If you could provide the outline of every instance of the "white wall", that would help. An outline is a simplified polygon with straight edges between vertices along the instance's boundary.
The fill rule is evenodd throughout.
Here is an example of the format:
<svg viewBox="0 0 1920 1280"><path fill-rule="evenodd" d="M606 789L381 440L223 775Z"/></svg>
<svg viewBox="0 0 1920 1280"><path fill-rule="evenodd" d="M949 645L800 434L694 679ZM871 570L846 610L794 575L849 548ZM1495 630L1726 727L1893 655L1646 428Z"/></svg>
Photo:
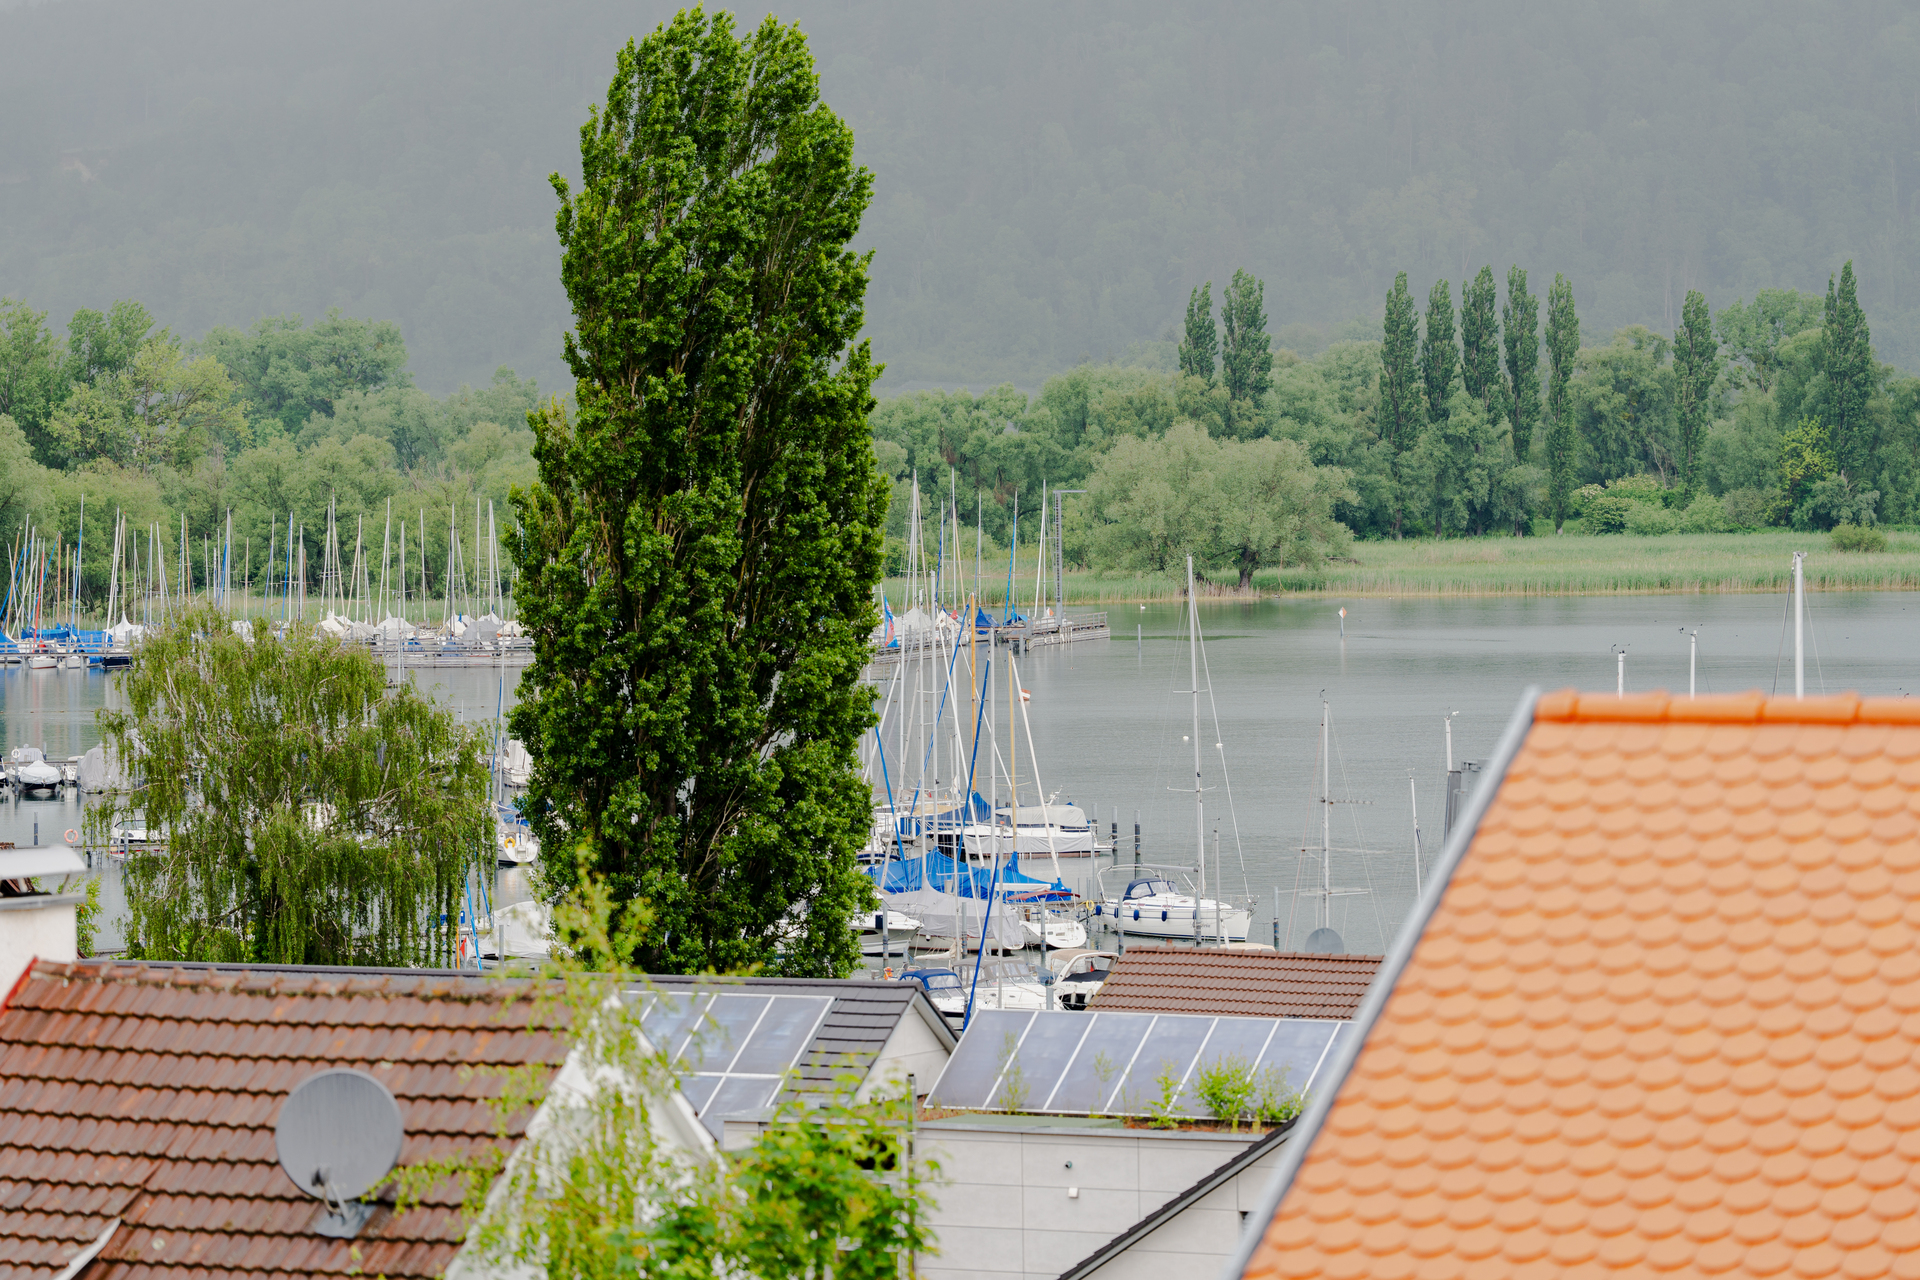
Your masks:
<svg viewBox="0 0 1920 1280"><path fill-rule="evenodd" d="M0 898L0 998L4 998L35 958L69 962L77 959L76 906L82 899L78 894Z"/></svg>
<svg viewBox="0 0 1920 1280"><path fill-rule="evenodd" d="M952 1053L951 1041L944 1038L928 1024L917 1008L910 1007L899 1019L882 1050L871 1067L857 1094L857 1101L868 1101L878 1088L892 1089L902 1085L909 1074L915 1075L916 1088L922 1096L931 1089Z"/></svg>
<svg viewBox="0 0 1920 1280"><path fill-rule="evenodd" d="M1164 1280L1188 1276L1210 1280L1219 1275L1238 1244L1247 1223L1246 1215L1254 1211L1281 1155L1281 1147L1274 1148L1225 1183L1180 1212L1087 1275L1089 1280Z"/></svg>
<svg viewBox="0 0 1920 1280"><path fill-rule="evenodd" d="M940 1256L921 1259L920 1274L930 1280L988 1277L1052 1280L1242 1151L1254 1138L1249 1134L1049 1126L1043 1117L1021 1117L1020 1128L951 1121L924 1122L919 1131L918 1153L941 1163L930 1222L939 1240ZM1152 1252L1155 1280L1212 1279L1238 1239L1237 1211L1227 1209L1233 1225L1219 1229L1218 1253L1184 1258L1155 1246ZM1257 1196L1260 1183L1256 1174L1248 1193Z"/></svg>

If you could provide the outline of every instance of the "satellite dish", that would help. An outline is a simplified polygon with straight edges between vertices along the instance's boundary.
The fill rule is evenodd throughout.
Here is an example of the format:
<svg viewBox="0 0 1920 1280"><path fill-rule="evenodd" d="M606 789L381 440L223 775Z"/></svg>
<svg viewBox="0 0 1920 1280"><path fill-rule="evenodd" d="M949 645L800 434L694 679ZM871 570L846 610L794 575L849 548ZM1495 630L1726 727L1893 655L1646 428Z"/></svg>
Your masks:
<svg viewBox="0 0 1920 1280"><path fill-rule="evenodd" d="M399 1105L385 1085L368 1073L352 1069L331 1069L315 1073L299 1083L285 1099L276 1126L276 1150L282 1170L304 1192L324 1200L330 1211L317 1228L322 1235L352 1237L371 1214L373 1206L354 1202L385 1180L399 1158L405 1134Z"/></svg>
<svg viewBox="0 0 1920 1280"><path fill-rule="evenodd" d="M1307 953L1337 955L1347 953L1343 940L1338 932L1329 927L1319 927L1312 931L1305 940L1304 949Z"/></svg>

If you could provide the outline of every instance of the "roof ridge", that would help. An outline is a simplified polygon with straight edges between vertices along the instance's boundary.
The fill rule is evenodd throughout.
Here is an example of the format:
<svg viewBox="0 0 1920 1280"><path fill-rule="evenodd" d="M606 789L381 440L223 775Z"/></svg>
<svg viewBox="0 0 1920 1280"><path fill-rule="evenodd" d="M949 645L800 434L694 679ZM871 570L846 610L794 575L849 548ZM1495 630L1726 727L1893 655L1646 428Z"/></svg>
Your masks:
<svg viewBox="0 0 1920 1280"><path fill-rule="evenodd" d="M1623 695L1565 689L1540 695L1533 716L1536 722L1706 723L1715 724L1865 724L1920 725L1920 699L1859 696L1855 693L1799 698L1766 695L1756 690L1743 693L1684 697L1660 690Z"/></svg>

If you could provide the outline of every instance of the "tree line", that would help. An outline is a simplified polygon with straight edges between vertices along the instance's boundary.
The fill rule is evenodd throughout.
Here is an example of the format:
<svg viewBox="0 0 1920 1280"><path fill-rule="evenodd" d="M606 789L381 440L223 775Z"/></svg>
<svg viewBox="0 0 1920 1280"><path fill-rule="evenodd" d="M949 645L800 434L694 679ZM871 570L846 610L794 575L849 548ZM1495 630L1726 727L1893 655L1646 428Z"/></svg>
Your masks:
<svg viewBox="0 0 1920 1280"><path fill-rule="evenodd" d="M952 500L965 527L978 522L989 555L1007 556L1017 493L1021 542L1037 537L1041 485L1091 491L1064 504L1068 562L1091 569L1171 568L1174 545L1197 550L1208 574L1246 583L1252 568L1304 564L1343 552L1344 539L1546 533L1567 529L1653 533L1920 521L1920 381L1876 359L1852 264L1844 263L1823 297L1770 288L1712 310L1701 291L1688 291L1671 336L1635 324L1585 343L1573 283L1558 273L1541 298L1518 266L1507 272L1503 291L1490 266L1479 269L1455 301L1449 281L1434 281L1421 309L1403 272L1385 294L1379 341L1342 340L1307 358L1271 346L1263 329L1262 282L1238 273L1216 321L1207 284L1193 290L1184 333L1124 365L1084 365L1047 381L1033 398L1007 385L982 394L923 391L882 402L871 416L877 460L897 493L888 521L893 566L900 564L906 491L916 475L930 505ZM1249 511L1244 474L1274 465L1248 449L1263 441L1290 448L1291 486L1274 487L1253 541L1226 532ZM1181 422L1205 439L1173 434Z"/></svg>
<svg viewBox="0 0 1920 1280"><path fill-rule="evenodd" d="M178 337L137 300L75 312L62 336L25 301L0 297L0 527L8 536L28 521L71 542L79 532L81 496L86 496L83 596L105 597L116 511L138 532L158 528L160 547L177 549L183 521L194 551L187 569L196 588L207 585L202 540L222 538L231 512L235 539L233 581L284 579L288 516L305 545L308 578L320 573L326 513L332 503L350 542L358 519L377 548L388 509L411 527L409 562L414 566L424 520L427 588L437 595L449 552L449 508L470 541L474 510L492 504L500 523L509 521L508 491L532 480L531 433L525 421L539 399L536 385L502 368L488 385L436 398L412 385L405 343L397 324L328 314L316 323L292 315L263 318L244 330L219 325L195 342ZM279 560L267 566L268 547L277 543Z"/></svg>

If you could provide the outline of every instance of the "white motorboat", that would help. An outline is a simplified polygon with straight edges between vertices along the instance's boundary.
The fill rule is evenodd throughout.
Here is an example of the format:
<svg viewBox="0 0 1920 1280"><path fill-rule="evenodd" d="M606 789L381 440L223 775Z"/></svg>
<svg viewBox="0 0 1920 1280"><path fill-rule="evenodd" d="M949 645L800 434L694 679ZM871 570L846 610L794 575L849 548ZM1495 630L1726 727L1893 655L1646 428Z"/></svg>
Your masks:
<svg viewBox="0 0 1920 1280"><path fill-rule="evenodd" d="M49 670L57 667L59 660L56 655L45 653L35 653L28 656L26 660L26 666L32 670Z"/></svg>
<svg viewBox="0 0 1920 1280"><path fill-rule="evenodd" d="M1057 1006L1063 1010L1084 1011L1089 1001L1100 990L1118 957L1116 953L1104 951L1087 951L1072 958L1060 973L1054 985Z"/></svg>
<svg viewBox="0 0 1920 1280"><path fill-rule="evenodd" d="M62 669L75 670L84 670L87 665L87 660L84 654L76 652L71 652L64 655L60 660L59 664Z"/></svg>
<svg viewBox="0 0 1920 1280"><path fill-rule="evenodd" d="M957 1024L965 1020L967 990L958 973L952 968L916 968L906 970L900 975L901 979L919 985L936 1009L950 1022Z"/></svg>
<svg viewBox="0 0 1920 1280"><path fill-rule="evenodd" d="M907 948L922 928L922 921L899 910L876 910L855 915L850 923L853 930L860 934L862 954L870 956L887 955L905 955ZM879 927L884 915L884 929Z"/></svg>
<svg viewBox="0 0 1920 1280"><path fill-rule="evenodd" d="M9 752L7 771L15 786L22 791L38 791L57 790L64 781L62 770L57 766L47 762L40 748L32 746L20 746Z"/></svg>
<svg viewBox="0 0 1920 1280"><path fill-rule="evenodd" d="M1086 945L1088 938L1086 926L1068 913L1035 907L1026 909L1021 924L1029 946L1058 950L1078 949Z"/></svg>
<svg viewBox="0 0 1920 1280"><path fill-rule="evenodd" d="M482 958L488 959L545 959L550 956L552 935L552 909L545 904L534 901L524 901L498 908L481 922L477 930Z"/></svg>
<svg viewBox="0 0 1920 1280"><path fill-rule="evenodd" d="M510 823L503 821L498 825L496 835L498 861L503 864L524 865L532 863L539 857L541 850L539 839L524 822Z"/></svg>
<svg viewBox="0 0 1920 1280"><path fill-rule="evenodd" d="M1251 911L1231 903L1184 893L1164 876L1148 876L1130 881L1123 893L1116 898L1106 898L1095 907L1095 918L1104 918L1126 933L1168 939L1219 941L1246 941L1251 927Z"/></svg>
<svg viewBox="0 0 1920 1280"><path fill-rule="evenodd" d="M1050 854L1058 856L1087 856L1096 852L1096 834L1087 814L1077 806L1070 804L1049 803L1038 805L1020 805L1012 816L1014 827L1013 849L1020 854ZM1003 829L1007 822L1008 811L1004 808L998 812Z"/></svg>

